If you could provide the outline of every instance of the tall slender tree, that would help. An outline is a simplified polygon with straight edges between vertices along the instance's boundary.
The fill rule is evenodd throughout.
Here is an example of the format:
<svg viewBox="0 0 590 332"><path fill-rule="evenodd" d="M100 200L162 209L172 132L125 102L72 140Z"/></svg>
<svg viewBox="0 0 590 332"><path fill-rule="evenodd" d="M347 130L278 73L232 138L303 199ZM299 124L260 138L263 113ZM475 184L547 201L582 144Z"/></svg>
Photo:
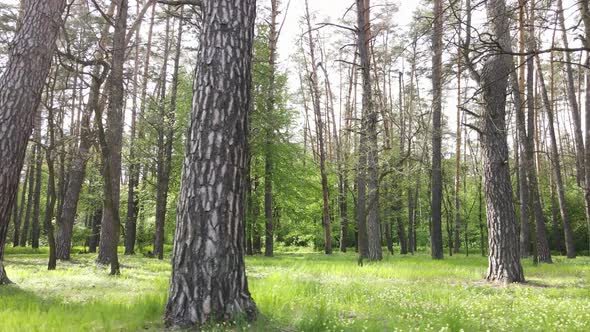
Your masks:
<svg viewBox="0 0 590 332"><path fill-rule="evenodd" d="M431 255L433 259L443 259L442 220L442 196L443 192L442 187L442 62L443 46L442 42L444 15L442 0L434 0L434 7L433 46L433 69L432 73L433 95L433 102L432 160L432 184L431 193L432 197L431 204L432 223L431 230Z"/></svg>
<svg viewBox="0 0 590 332"><path fill-rule="evenodd" d="M106 264L110 263L111 267L110 274L115 275L120 274L120 270L117 250L119 238L120 219L119 210L119 205L121 170L121 162L123 123L124 93L123 70L125 58L126 34L128 10L128 0L118 0L113 39L113 54L111 64L111 73L109 79L108 91L109 101L107 112L107 126L105 131L102 122L102 114L99 106L96 111L96 115L99 135L99 140L103 162L104 187L103 208L99 254L97 259L98 263Z"/></svg>

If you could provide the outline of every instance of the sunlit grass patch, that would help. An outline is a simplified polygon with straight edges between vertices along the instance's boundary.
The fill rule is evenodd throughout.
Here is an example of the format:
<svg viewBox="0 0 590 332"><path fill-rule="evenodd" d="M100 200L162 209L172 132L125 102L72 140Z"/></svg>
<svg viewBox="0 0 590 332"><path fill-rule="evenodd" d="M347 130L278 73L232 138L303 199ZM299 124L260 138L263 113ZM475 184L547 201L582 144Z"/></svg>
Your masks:
<svg viewBox="0 0 590 332"><path fill-rule="evenodd" d="M500 287L483 282L488 260L482 257L458 255L434 262L427 254L386 256L382 262L364 264L361 268L354 253L326 255L310 252L289 252L270 258L259 256L246 258L250 289L260 311L260 319L254 323L240 322L208 325L206 331L456 331L590 331L590 259L583 256L572 261L558 256L555 264L534 266L527 260L524 265L526 276L530 283ZM71 262L59 262L57 271L46 271L47 251L43 249L36 251L9 248L6 257L7 272L16 285L0 287L0 331L131 331L164 329L162 318L168 287L170 268L169 257L162 261L139 256L121 256L122 276L112 278L105 267L96 266L94 254L73 254Z"/></svg>

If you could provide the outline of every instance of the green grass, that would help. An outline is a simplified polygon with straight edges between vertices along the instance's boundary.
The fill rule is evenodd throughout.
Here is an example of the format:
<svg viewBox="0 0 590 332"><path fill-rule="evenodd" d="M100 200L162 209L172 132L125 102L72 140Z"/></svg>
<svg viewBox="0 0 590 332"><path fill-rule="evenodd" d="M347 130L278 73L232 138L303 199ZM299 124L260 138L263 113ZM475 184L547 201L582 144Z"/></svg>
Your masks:
<svg viewBox="0 0 590 332"><path fill-rule="evenodd" d="M555 264L534 266L525 261L525 274L529 283L504 287L486 284L482 281L487 263L486 258L460 255L433 262L426 254L387 257L383 262L357 266L355 254L335 254L329 257L322 254L300 251L280 254L274 258L252 257L247 259L250 289L260 311L260 319L252 324L240 323L234 326L212 325L206 330L219 331L410 331L590 331L590 259L584 256L571 261L557 256ZM74 255L71 263L59 263L57 271L46 271L46 251L16 250L8 249L6 256L7 272L16 285L0 287L0 331L116 331L163 330L162 315L168 288L169 260L160 261L138 256L122 256L122 277L110 277L107 270L94 266L94 255Z"/></svg>

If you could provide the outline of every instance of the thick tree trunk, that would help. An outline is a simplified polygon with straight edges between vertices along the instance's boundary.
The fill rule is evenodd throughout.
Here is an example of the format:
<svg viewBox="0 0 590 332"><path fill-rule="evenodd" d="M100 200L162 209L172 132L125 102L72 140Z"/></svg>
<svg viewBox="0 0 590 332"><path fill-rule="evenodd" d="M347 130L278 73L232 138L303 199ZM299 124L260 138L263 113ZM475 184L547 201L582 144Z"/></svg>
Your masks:
<svg viewBox="0 0 590 332"><path fill-rule="evenodd" d="M433 116L432 151L432 192L431 211L432 217L431 240L431 255L433 259L443 259L442 220L442 212L441 208L442 204L442 127L442 57L443 49L442 39L444 18L442 0L434 0L434 16L435 14L433 33L433 70L432 74L433 92Z"/></svg>
<svg viewBox="0 0 590 332"><path fill-rule="evenodd" d="M27 141L31 133L34 117L40 102L43 87L51 65L55 43L62 22L61 15L66 4L66 0L29 0L26 5L19 29L10 45L8 60L0 77L0 117L6 120L0 126L0 188L0 229L7 229L10 212L18 190L19 175L22 168L25 156ZM0 283L4 283L8 280L0 256ZM0 247L4 247L6 240L5 232L0 237Z"/></svg>
<svg viewBox="0 0 590 332"><path fill-rule="evenodd" d="M118 0L118 5L113 38L113 52L108 94L109 100L107 115L107 130L105 131L102 124L102 113L97 108L96 116L99 132L99 137L104 167L104 202L101 226L100 248L97 262L111 265L111 275L120 274L117 249L118 245L120 224L119 207L121 168L122 136L123 132L123 115L124 97L123 70L125 58L125 43L128 9L128 0Z"/></svg>
<svg viewBox="0 0 590 332"><path fill-rule="evenodd" d="M508 83L508 77L513 69L511 56L501 52L488 58L479 77L482 90L484 105L480 130L480 137L483 158L485 183L484 188L486 199L489 249L489 262L486 280L507 283L525 281L519 255L515 211L512 199L513 195L508 160L509 160L506 130L506 91ZM505 0L491 0L486 3L487 15L491 22L491 32L498 42L501 50L510 51L509 17L507 12Z"/></svg>
<svg viewBox="0 0 590 332"><path fill-rule="evenodd" d="M172 262L172 275L169 295L164 318L167 326L183 328L196 327L216 320L233 321L241 317L252 319L256 318L257 311L248 289L245 267L243 241L247 152L248 115L251 104L251 70L256 4L254 0L233 1L229 0L203 0L202 5L202 21L196 77L194 102L177 213L177 223ZM230 47L217 47L218 40L225 40ZM231 22L232 30L226 28L226 22Z"/></svg>

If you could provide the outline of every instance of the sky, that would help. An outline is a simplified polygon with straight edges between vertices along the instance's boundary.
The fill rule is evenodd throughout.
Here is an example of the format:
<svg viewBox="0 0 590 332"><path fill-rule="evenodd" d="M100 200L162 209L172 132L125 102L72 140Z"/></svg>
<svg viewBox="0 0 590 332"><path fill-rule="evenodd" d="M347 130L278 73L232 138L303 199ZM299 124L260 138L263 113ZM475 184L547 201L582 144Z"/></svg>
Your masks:
<svg viewBox="0 0 590 332"><path fill-rule="evenodd" d="M297 41L301 35L300 19L305 15L305 0L291 0L289 8L282 33L279 40L279 53L280 65L289 67L290 58L298 49L292 45L297 45ZM316 13L318 18L323 22L337 22L344 14L350 6L354 5L355 1L351 0L309 0L310 11ZM400 0L400 9L396 18L401 28L406 28L410 21L413 12L420 0ZM284 8L289 0L282 0ZM350 11L348 15L355 15L355 11Z"/></svg>

